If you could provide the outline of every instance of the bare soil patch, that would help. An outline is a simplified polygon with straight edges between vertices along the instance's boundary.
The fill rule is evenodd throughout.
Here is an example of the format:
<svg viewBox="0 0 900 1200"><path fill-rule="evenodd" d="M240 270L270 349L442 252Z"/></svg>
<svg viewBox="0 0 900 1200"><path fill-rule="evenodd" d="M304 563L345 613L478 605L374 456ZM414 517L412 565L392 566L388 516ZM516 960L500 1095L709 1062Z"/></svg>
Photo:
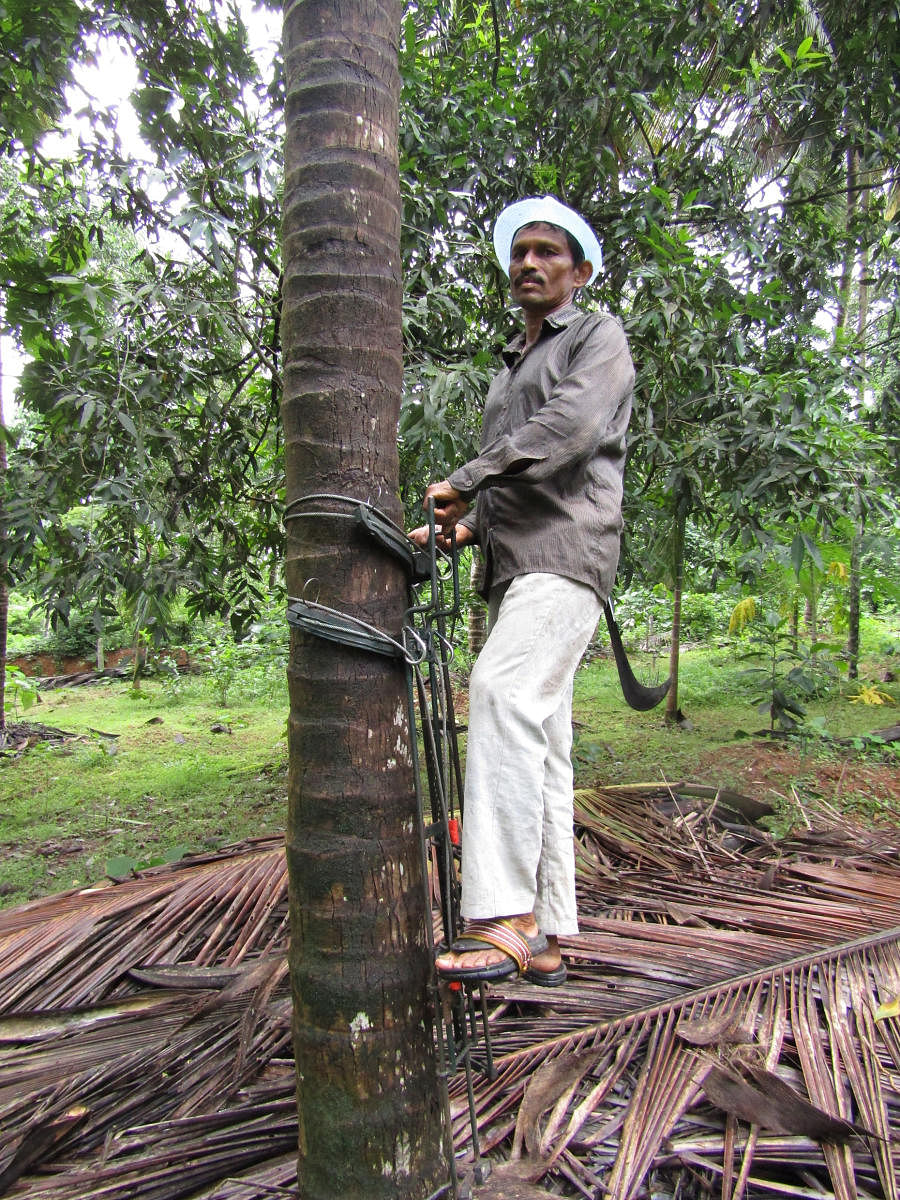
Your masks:
<svg viewBox="0 0 900 1200"><path fill-rule="evenodd" d="M719 747L704 754L699 761L699 779L721 784L726 784L762 802L776 805L783 800L794 803L805 798L817 798L842 809L852 802L872 808L873 814L900 819L900 769L889 763L880 763L864 758L855 750L824 753L818 749L813 753L791 743L770 742L753 739Z"/></svg>

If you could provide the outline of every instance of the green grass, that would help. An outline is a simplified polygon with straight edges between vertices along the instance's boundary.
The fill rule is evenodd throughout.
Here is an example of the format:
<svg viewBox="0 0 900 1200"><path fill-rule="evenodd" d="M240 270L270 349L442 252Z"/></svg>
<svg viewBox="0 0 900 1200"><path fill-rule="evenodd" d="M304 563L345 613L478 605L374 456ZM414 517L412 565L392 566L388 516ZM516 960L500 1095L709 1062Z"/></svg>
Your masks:
<svg viewBox="0 0 900 1200"><path fill-rule="evenodd" d="M71 731L80 737L59 747L38 744L17 758L0 758L0 904L10 904L103 879L110 861L119 857L140 868L185 850L202 851L248 837L282 831L285 822L287 755L285 732L288 704L282 663L229 671L228 707L221 706L222 673L170 682L144 681L137 697L126 681L42 693L42 702L25 714L26 719ZM578 673L575 690L576 780L579 785L696 779L702 756L733 744L738 731L753 732L769 724L751 703L760 685L741 674L746 666L731 646L687 651L681 661L679 700L690 727L667 727L662 706L649 713L634 713L624 704L612 659L596 657ZM900 709L849 703L855 687L843 683L808 705L809 717L823 717L826 731L835 737L853 737L890 724L900 718ZM896 624L879 630L860 675L870 681L897 657L890 649L897 641ZM635 674L652 684L666 671L666 660L632 651ZM816 757L834 752L818 740L807 739L797 781L814 778ZM844 795L849 808L856 804L850 771ZM728 787L738 782L723 775L702 781ZM878 684L883 691L900 700L900 685ZM230 732L212 732L216 724L226 724Z"/></svg>
<svg viewBox="0 0 900 1200"><path fill-rule="evenodd" d="M225 710L214 701L210 685L191 680L175 698L157 681L144 682L137 700L127 684L54 690L26 718L81 736L60 746L39 743L17 759L0 759L0 891L5 904L103 878L109 858L125 855L141 867L164 859L179 849L201 850L283 828L286 793L286 687L276 678L270 698L240 698ZM212 732L214 725L226 725L229 732ZM106 738L91 730L119 736Z"/></svg>
<svg viewBox="0 0 900 1200"><path fill-rule="evenodd" d="M665 780L678 781L694 775L701 755L769 726L769 716L759 712L754 702L763 689L758 680L744 674L747 667L755 664L739 660L734 645L707 649L693 649L682 654L679 670L679 706L687 719L686 726L669 726L664 719L664 703L649 713L634 712L625 706L611 659L595 660L577 675L574 693L576 782L581 785ZM900 709L887 705L876 707L850 702L857 687L844 681L835 685L826 696L805 702L808 721L818 721L831 737L856 737L893 723L900 715ZM632 651L629 656L636 675L645 683L655 684L668 673L666 660ZM878 686L896 701L900 698L900 687L895 683ZM875 659L865 661L861 676L872 675L881 666ZM716 779L714 783L732 787L733 779ZM817 752L831 753L826 745Z"/></svg>

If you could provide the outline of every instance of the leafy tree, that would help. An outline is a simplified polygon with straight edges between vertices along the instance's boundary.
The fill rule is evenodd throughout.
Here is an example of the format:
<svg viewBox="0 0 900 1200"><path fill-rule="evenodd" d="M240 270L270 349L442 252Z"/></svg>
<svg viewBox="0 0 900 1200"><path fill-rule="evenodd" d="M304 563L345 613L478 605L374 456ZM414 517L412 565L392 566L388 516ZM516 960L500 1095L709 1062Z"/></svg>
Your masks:
<svg viewBox="0 0 900 1200"><path fill-rule="evenodd" d="M0 155L6 155L14 146L32 148L41 135L54 125L65 110L64 86L71 81L73 61L81 42L85 13L75 0L50 0L39 8L23 0L3 0L0 4L0 76L4 85L3 103L0 107Z"/></svg>
<svg viewBox="0 0 900 1200"><path fill-rule="evenodd" d="M14 510L11 531L20 579L29 570L47 608L64 619L74 598L92 596L100 622L119 593L165 617L165 598L186 588L195 611L229 613L236 632L248 626L281 556L278 400L277 193L275 159L279 119L263 101L278 82L263 83L246 47L247 34L240 21L183 10L166 14L141 11L142 25L120 4L77 31L86 45L94 29L114 26L128 39L141 67L137 97L156 162L136 163L125 158L112 121L99 115L80 146L80 163L54 165L33 155L29 178L38 184L27 208L37 232L9 294L8 321L34 360L22 393L30 420L17 454L17 490L33 502ZM107 247L129 229L130 255L111 265ZM66 512L88 500L89 520L64 520ZM165 177L170 187L166 203L149 200ZM191 129L178 128L177 107L191 111ZM164 73L191 59L192 68L174 76Z"/></svg>
<svg viewBox="0 0 900 1200"><path fill-rule="evenodd" d="M786 374L828 366L821 355L803 363L817 315L833 303L848 236L877 247L878 292L886 297L896 273L890 242L878 242L888 209L876 203L849 228L836 214L845 195L844 148L852 145L866 171L891 161L893 89L883 5L863 5L860 34L833 4L821 4L811 36L808 4L695 10L657 1L525 3L504 9L425 3L409 8L402 20L401 184L403 199L405 402L401 430L404 498L413 507L425 475L471 453L485 379L508 332L503 283L489 248L490 216L515 192L553 189L583 209L602 233L607 253L599 300L625 317L641 372L630 479L634 523L640 505L662 505L661 520L670 528L680 507L720 523L729 510L732 537L749 530L746 505L722 509L717 495L746 457L746 444L725 445L738 431L708 421L733 407L732 388L766 348L765 382L781 393L772 341L781 346ZM47 47L46 77L61 80L71 71L53 47L68 45L74 61L96 50L99 31L113 32L134 53L139 75L135 101L150 158L138 163L120 145L113 120L98 114L81 157L100 205L166 246L152 251L166 285L148 318L171 346L206 337L208 359L190 374L216 376L242 396L234 417L267 427L278 385L278 143L283 94L278 69L263 79L249 53L241 17L223 4L137 6L111 0ZM219 530L214 505L254 495L252 531L277 544L277 493L249 493L245 481L258 470L250 439L243 444L244 485L239 480L240 438L217 485L188 421L177 468L198 480L191 501L209 503L210 520L196 519L194 557L205 564L188 586L211 607L248 612L265 569L255 565L241 530ZM178 307L186 289L199 290L209 316L192 324ZM722 434L704 457L695 432L701 425ZM857 84L863 65L874 81L864 110ZM278 463L277 431L264 445L264 461ZM218 538L239 541L237 555L217 551ZM760 204L766 185L778 182L779 194ZM696 478L711 456L716 474ZM255 406L242 394L256 386ZM780 465L789 474L795 450Z"/></svg>

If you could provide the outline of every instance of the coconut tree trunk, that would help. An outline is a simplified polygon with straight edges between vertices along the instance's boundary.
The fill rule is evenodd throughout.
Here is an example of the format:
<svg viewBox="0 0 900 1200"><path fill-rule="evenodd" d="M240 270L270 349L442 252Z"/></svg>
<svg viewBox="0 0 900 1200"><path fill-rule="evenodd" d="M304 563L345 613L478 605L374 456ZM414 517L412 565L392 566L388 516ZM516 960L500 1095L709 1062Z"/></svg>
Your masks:
<svg viewBox="0 0 900 1200"><path fill-rule="evenodd" d="M426 922L402 663L367 650L352 649L294 629L290 657L288 861L291 893L291 964L299 1119L299 1193L303 1200L422 1199L448 1177L442 1159L437 1081L427 995ZM394 637L401 631L405 584L399 567L348 519L348 505L314 495L347 496L375 503L400 521L396 435L401 389L400 211L397 152L399 2L358 0L338 5L317 0L284 0L284 51L286 78L283 331L284 361L283 415L289 521L286 572L289 592L364 620Z"/></svg>

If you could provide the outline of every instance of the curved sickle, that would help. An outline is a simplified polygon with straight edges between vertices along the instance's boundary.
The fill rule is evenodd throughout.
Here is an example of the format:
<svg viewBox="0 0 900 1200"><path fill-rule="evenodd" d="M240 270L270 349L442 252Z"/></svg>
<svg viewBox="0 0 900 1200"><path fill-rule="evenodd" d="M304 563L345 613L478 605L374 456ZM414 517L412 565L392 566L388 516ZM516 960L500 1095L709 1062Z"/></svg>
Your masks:
<svg viewBox="0 0 900 1200"><path fill-rule="evenodd" d="M635 677L629 663L618 626L610 603L607 599L604 603L604 611L612 649L615 660L624 697L629 706L638 711L649 711L661 702L669 690L671 682L670 677L662 684L652 688L642 685Z"/></svg>

